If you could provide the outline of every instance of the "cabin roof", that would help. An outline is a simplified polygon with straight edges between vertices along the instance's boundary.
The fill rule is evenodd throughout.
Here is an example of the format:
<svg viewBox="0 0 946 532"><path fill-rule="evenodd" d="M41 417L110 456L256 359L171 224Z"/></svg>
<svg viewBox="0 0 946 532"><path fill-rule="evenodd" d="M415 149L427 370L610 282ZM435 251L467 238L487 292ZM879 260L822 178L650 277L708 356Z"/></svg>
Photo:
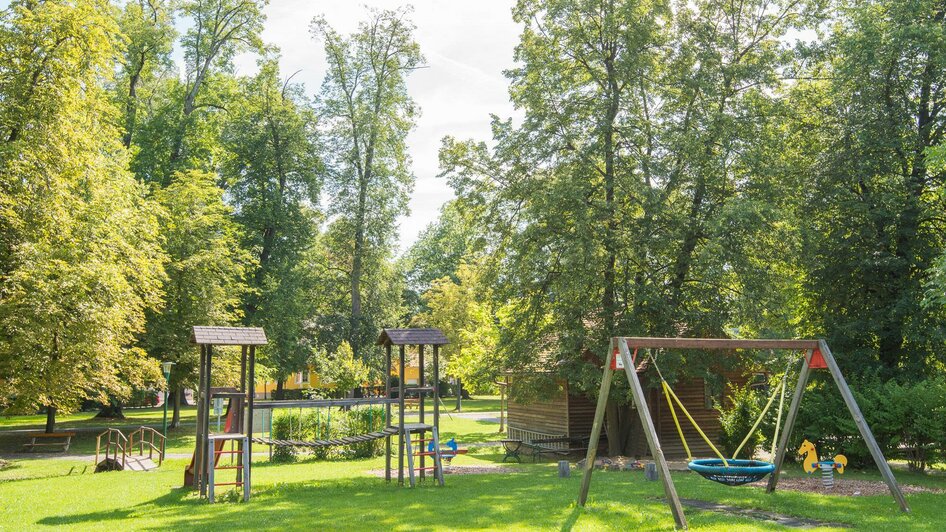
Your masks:
<svg viewBox="0 0 946 532"><path fill-rule="evenodd" d="M377 340L376 345L445 345L450 343L442 331L436 328L405 328L403 329L383 329L381 334Z"/></svg>
<svg viewBox="0 0 946 532"><path fill-rule="evenodd" d="M264 345L268 343L264 330L258 327L228 327L206 326L194 326L192 329L191 342L196 344L205 345Z"/></svg>

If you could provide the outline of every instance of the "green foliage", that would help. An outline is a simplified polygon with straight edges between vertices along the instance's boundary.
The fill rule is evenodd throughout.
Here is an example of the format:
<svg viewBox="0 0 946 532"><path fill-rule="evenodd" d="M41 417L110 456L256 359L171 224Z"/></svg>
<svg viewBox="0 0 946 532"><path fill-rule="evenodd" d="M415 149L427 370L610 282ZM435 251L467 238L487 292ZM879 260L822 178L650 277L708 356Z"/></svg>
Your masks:
<svg viewBox="0 0 946 532"><path fill-rule="evenodd" d="M457 280L446 277L432 281L430 289L422 296L430 312L417 317L420 324L440 328L451 342L440 350L443 361L441 373L459 378L475 393L485 393L495 388L493 384L501 369L496 351L498 331L489 302L489 293L482 284L477 266L461 263L455 273Z"/></svg>
<svg viewBox="0 0 946 532"><path fill-rule="evenodd" d="M33 411L41 406L53 406L64 412L76 409L83 399L127 398L133 388L161 381L157 365L131 344L144 328L145 311L161 303L162 261L154 203L144 198L144 190L127 171L127 157L118 141L117 114L102 84L112 77L112 60L118 52L119 36L111 5L104 1L56 2L13 2L0 21L0 176L0 380L0 403L17 411Z"/></svg>
<svg viewBox="0 0 946 532"><path fill-rule="evenodd" d="M909 458L911 469L922 470L929 464L944 459L943 451L946 447L946 380L939 378L926 379L907 384L873 378L866 378L850 383L855 397L879 445L887 457L898 456ZM815 443L821 455L840 453L847 455L853 466L862 467L872 463L871 455L840 395L830 380L819 380L806 391L790 446L796 449L804 437Z"/></svg>
<svg viewBox="0 0 946 532"><path fill-rule="evenodd" d="M334 439L383 430L385 423L383 407L369 406L367 407L355 407L348 410L324 408L301 411L288 409L273 416L272 435L273 439L312 441L327 439ZM286 447L274 447L273 461L294 461L305 452L317 460L331 459L352 459L378 456L383 452L384 440L380 439L351 446L320 447L311 449Z"/></svg>
<svg viewBox="0 0 946 532"><path fill-rule="evenodd" d="M312 21L312 34L323 42L329 68L322 86L321 114L326 146L327 187L331 200L329 214L335 216L326 245L329 250L328 267L340 273L347 282L347 308L333 305L336 319L347 315L347 320L333 319L324 324L335 329L334 334L348 340L357 357L366 358L367 345L378 335L379 309L370 309L363 299L381 307L387 304L381 293L372 297L367 293L383 286L384 272L396 232L395 218L406 211L407 200L414 183L405 137L413 126L417 110L407 91L406 77L424 61L413 35L414 27L408 18L411 9L403 8L396 11L370 10L367 20L350 36L341 35L321 16Z"/></svg>
<svg viewBox="0 0 946 532"><path fill-rule="evenodd" d="M353 389L361 387L370 379L370 369L360 358L356 358L348 342L342 341L334 355L330 357L326 356L317 358L315 366L323 383L334 385L335 396L345 396Z"/></svg>
<svg viewBox="0 0 946 532"><path fill-rule="evenodd" d="M300 86L280 80L276 58L268 58L260 61L260 71L255 77L240 79L238 102L228 102L228 115L221 139L228 153L221 170L233 203L238 210L236 218L244 230L241 245L254 255L257 264L249 276L250 290L245 299L246 323L264 327L270 343L261 350L261 359L265 360L282 376L301 370L312 350L313 339L303 324L319 311L320 298L317 272L304 259L307 252L315 247L320 217L317 210L322 172L315 135L316 118Z"/></svg>
<svg viewBox="0 0 946 532"><path fill-rule="evenodd" d="M719 440L724 454L728 457L733 456L737 449L749 432L761 413L766 398L762 396L748 384L741 387L732 387L727 392L727 399L722 406L718 404L715 407L719 413L721 432ZM752 458L765 439L758 429L750 437L740 452L739 458Z"/></svg>
<svg viewBox="0 0 946 532"><path fill-rule="evenodd" d="M163 209L159 218L164 240L164 247L168 255L165 305L148 314L147 332L141 342L156 360L176 362L171 375L172 389L196 385L197 353L190 341L190 328L194 325L224 325L236 323L241 315L241 297L247 289L244 280L253 259L239 245L242 235L232 216L232 208L224 204L223 191L215 185L215 175L197 171L190 171L175 174L169 186L156 192L154 198Z"/></svg>

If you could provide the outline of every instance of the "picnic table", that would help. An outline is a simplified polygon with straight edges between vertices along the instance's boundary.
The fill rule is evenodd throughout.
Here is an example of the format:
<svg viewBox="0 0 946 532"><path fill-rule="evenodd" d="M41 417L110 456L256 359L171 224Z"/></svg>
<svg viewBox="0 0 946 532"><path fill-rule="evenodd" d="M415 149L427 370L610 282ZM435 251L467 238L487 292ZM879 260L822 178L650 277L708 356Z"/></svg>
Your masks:
<svg viewBox="0 0 946 532"><path fill-rule="evenodd" d="M38 447L60 447L63 452L68 451L72 438L77 434L74 432L62 432L44 433L33 433L29 434L30 442L23 445L24 450L32 452ZM55 439L60 441L46 441Z"/></svg>

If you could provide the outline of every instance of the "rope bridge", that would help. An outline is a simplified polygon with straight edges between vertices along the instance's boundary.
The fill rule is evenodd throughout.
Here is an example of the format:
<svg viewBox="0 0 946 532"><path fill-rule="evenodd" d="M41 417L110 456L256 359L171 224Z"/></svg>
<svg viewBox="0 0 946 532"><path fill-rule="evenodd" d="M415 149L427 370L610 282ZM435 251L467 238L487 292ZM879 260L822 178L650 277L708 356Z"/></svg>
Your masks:
<svg viewBox="0 0 946 532"><path fill-rule="evenodd" d="M333 439L307 441L299 440L281 440L269 438L253 437L252 442L261 444L288 447L294 447L317 448L336 446L345 446L358 444L376 440L395 435L399 432L396 427L388 427L381 431Z"/></svg>

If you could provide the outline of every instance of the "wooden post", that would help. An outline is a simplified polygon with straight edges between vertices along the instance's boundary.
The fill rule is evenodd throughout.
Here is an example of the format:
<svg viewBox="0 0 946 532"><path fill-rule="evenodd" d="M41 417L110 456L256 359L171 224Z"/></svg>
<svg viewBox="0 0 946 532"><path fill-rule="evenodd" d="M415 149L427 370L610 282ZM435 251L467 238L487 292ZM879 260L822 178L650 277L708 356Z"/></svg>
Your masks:
<svg viewBox="0 0 946 532"><path fill-rule="evenodd" d="M398 402L399 406L399 448L398 465L399 469L398 476L398 483L403 486L404 480L404 464L405 440L406 436L404 427L405 423L405 403L404 399L405 387L405 346L401 345L399 348L399 370L398 374L399 378L398 388L399 394Z"/></svg>
<svg viewBox="0 0 946 532"><path fill-rule="evenodd" d="M652 455L659 471L667 499L677 527L686 530L688 527L681 503L670 475L669 468L662 451L659 441L637 373L631 354L626 343L619 337L616 342L631 388L633 396Z"/></svg>
<svg viewBox="0 0 946 532"><path fill-rule="evenodd" d="M434 408L433 415L433 425L438 428L438 436L439 434L440 406L440 395L439 384L440 380L439 365L439 345L433 345L433 360L432 377L434 381L433 388L434 386L434 397L433 404Z"/></svg>
<svg viewBox="0 0 946 532"><path fill-rule="evenodd" d="M819 340L820 351L849 410L857 426L862 437L865 441L875 462L888 486L891 493L903 512L909 512L910 509L898 484L895 479L889 466L867 423L828 346L824 340Z"/></svg>
<svg viewBox="0 0 946 532"><path fill-rule="evenodd" d="M420 388L425 387L424 368L424 344L418 345L418 357L419 371L418 384ZM423 425L425 422L425 392L421 389L418 394L419 423ZM425 455L421 453L419 462L420 464L420 477L422 481L426 478L424 469L425 465ZM426 439L426 432L420 432L420 440ZM425 446L421 440L419 450L423 453ZM408 451L413 453L413 449Z"/></svg>
<svg viewBox="0 0 946 532"><path fill-rule="evenodd" d="M202 424L203 412L202 391L204 387L204 369L206 357L206 345L199 345L199 353L197 397L197 410L194 463L192 470L193 478L193 488L199 490L203 469L203 464L204 444L202 440Z"/></svg>
<svg viewBox="0 0 946 532"><path fill-rule="evenodd" d="M566 478L570 477L570 465L568 460L560 460L558 463L558 474L559 478Z"/></svg>
<svg viewBox="0 0 946 532"><path fill-rule="evenodd" d="M609 345L605 361L604 369L590 438L587 452L578 502L579 506L585 506L589 489L598 447L612 378L613 372L611 368L614 340Z"/></svg>
<svg viewBox="0 0 946 532"><path fill-rule="evenodd" d="M248 384L249 384L247 405L249 414L248 414L246 427L246 446L244 450L245 461L244 472L244 500L249 500L251 488L252 445L253 429L253 414L255 395L255 345L250 345L249 350L248 375ZM272 415L271 409L269 414Z"/></svg>
<svg viewBox="0 0 946 532"><path fill-rule="evenodd" d="M771 474L768 481L766 492L771 493L775 491L785 455L789 439L794 426L801 401L803 395L810 375L810 370L808 364L813 352L810 348L806 354L799 375L795 390L783 430L778 443L774 460L775 469Z"/></svg>
<svg viewBox="0 0 946 532"><path fill-rule="evenodd" d="M385 396L389 401L385 405L385 418L386 428L392 426L391 417L391 388L390 384L391 368L391 344L387 343L385 346L386 361L384 378ZM392 444L391 437L389 434L385 439L385 481L391 481L391 460Z"/></svg>

